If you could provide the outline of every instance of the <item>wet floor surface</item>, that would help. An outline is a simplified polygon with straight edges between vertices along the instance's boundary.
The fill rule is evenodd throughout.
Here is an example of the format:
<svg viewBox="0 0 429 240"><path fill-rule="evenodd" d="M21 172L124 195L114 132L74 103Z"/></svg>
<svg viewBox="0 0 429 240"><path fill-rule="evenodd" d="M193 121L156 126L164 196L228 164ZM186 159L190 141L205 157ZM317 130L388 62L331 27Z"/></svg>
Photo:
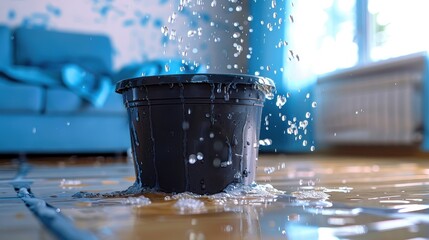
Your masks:
<svg viewBox="0 0 429 240"><path fill-rule="evenodd" d="M422 158L382 158L273 155L262 155L258 162L257 185L250 188L231 189L226 193L209 196L200 196L187 193L173 194L150 193L112 198L75 198L74 194L81 191L106 193L126 189L134 182L134 170L132 164L126 160L108 161L104 158L32 160L25 164L17 160L5 160L0 163L0 239L53 239L57 238L84 239L312 239L429 239L429 160Z"/></svg>

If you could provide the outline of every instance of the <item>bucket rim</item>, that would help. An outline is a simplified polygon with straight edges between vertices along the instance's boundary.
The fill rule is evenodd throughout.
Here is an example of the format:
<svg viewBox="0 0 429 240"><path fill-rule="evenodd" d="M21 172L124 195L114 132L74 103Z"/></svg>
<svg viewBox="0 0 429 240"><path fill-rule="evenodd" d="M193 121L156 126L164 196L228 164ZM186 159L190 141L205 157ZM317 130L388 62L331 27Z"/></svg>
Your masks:
<svg viewBox="0 0 429 240"><path fill-rule="evenodd" d="M266 77L243 74L238 74L200 73L196 73L194 74L165 74L161 75L145 76L133 78L125 79L117 82L116 87L116 92L121 93L131 88L150 86L156 85L173 84L181 84L198 83L221 84L234 84L255 85L260 87L266 91L271 92L275 91L275 85L273 80Z"/></svg>

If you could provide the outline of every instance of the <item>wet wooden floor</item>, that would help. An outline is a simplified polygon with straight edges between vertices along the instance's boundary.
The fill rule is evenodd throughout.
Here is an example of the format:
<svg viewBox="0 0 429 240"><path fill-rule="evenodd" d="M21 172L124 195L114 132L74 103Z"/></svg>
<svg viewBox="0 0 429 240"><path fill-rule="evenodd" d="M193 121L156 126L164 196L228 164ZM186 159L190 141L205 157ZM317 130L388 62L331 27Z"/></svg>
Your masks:
<svg viewBox="0 0 429 240"><path fill-rule="evenodd" d="M241 195L237 193L212 197L183 194L171 195L155 193L115 198L76 198L71 196L79 191L96 192L110 192L127 189L134 181L134 170L132 164L125 159L116 159L101 157L73 158L45 158L31 159L25 164L15 159L4 159L0 164L0 239L47 239L64 238L87 239L415 239L429 239L429 159L408 157L395 158L337 157L306 155L297 156L283 155L261 155L258 162L257 182L264 191ZM285 194L275 192L265 184L270 184Z"/></svg>

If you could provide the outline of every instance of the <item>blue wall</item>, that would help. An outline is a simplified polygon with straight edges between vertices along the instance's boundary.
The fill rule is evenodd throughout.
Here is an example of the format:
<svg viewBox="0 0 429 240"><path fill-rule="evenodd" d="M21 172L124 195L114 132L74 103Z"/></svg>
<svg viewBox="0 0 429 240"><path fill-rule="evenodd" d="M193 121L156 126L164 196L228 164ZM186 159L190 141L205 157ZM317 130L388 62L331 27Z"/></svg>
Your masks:
<svg viewBox="0 0 429 240"><path fill-rule="evenodd" d="M291 2L283 0L273 1L277 4L273 7L271 0L255 0L250 2L250 14L254 17L250 24L250 28L254 30L250 35L250 45L253 50L252 58L249 61L249 73L253 74L258 71L261 76L269 77L275 81L277 89L277 95L285 96L289 93L286 104L280 109L276 104L276 98L266 102L264 109L262 118L261 139L267 138L272 139L272 145L268 146L260 146L261 152L307 152L314 145L313 132L313 111L312 104L314 95L313 92L313 86L308 86L299 90L293 89L288 89L284 71L288 66L287 52L289 51L289 46L277 43L286 40L292 36L286 36L286 31L288 24L290 24L289 10ZM297 135L287 133L287 129L289 128L288 121L292 121L296 116L296 125L299 125L299 121L307 120L309 124L305 135L303 129L299 129ZM278 114L286 115L286 119L284 122ZM306 112L310 112L311 116L308 120L306 116ZM307 140L307 145L303 146L303 140ZM278 24L281 17L282 23ZM299 140L299 135L303 136ZM271 24L271 30L268 24ZM307 97L308 92L310 97Z"/></svg>

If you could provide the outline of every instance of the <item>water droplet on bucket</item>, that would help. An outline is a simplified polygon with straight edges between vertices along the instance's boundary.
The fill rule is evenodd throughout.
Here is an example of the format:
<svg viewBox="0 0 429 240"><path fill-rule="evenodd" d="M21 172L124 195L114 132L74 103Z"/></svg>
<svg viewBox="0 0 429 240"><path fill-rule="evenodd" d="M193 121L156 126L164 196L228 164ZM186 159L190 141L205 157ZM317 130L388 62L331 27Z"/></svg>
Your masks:
<svg viewBox="0 0 429 240"><path fill-rule="evenodd" d="M213 161L213 166L217 168L220 167L221 164L221 160L219 158L215 158Z"/></svg>
<svg viewBox="0 0 429 240"><path fill-rule="evenodd" d="M272 8L275 8L276 6L276 0L272 0L271 5Z"/></svg>
<svg viewBox="0 0 429 240"><path fill-rule="evenodd" d="M183 121L182 124L182 129L184 130L188 130L190 126L189 122L187 121Z"/></svg>
<svg viewBox="0 0 429 240"><path fill-rule="evenodd" d="M203 153L199 152L198 152L196 157L198 161L199 160L203 160L204 156Z"/></svg>
<svg viewBox="0 0 429 240"><path fill-rule="evenodd" d="M310 118L311 114L310 112L307 112L305 116L307 119Z"/></svg>
<svg viewBox="0 0 429 240"><path fill-rule="evenodd" d="M190 154L192 155L189 155L188 161L190 164L194 164L196 162L197 158L198 157L194 154Z"/></svg>

